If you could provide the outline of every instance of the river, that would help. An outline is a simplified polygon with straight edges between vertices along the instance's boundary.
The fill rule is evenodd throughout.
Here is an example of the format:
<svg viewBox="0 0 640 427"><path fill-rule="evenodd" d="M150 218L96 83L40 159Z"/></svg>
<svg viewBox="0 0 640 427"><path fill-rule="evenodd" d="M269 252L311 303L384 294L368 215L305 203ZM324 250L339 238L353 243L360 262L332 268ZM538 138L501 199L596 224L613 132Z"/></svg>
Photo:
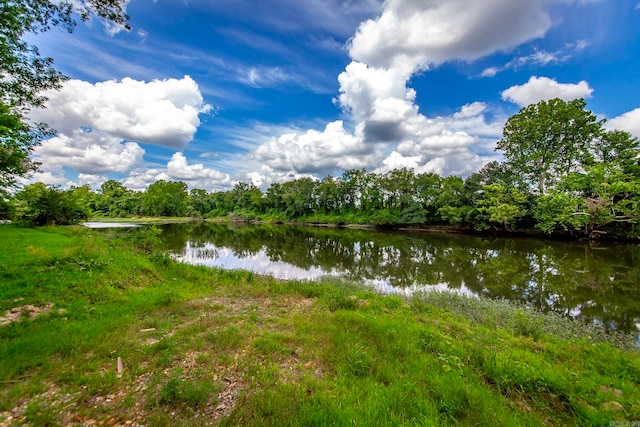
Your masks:
<svg viewBox="0 0 640 427"><path fill-rule="evenodd" d="M440 290L476 297L499 298L515 301L545 312L552 311L614 329L637 333L640 329L640 248L636 245L601 244L533 239L513 239L412 231L387 231L259 225L247 225L204 223L163 224L161 237L166 248L181 262L231 269L242 269L286 279L315 279L329 275L366 283L380 292L410 294L418 290Z"/></svg>

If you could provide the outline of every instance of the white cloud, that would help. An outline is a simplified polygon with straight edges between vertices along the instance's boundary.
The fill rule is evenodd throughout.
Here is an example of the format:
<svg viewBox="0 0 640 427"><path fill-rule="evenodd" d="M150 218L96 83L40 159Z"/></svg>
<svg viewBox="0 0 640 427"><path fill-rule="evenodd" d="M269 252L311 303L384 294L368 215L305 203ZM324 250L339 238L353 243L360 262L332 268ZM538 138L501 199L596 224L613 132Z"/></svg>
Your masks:
<svg viewBox="0 0 640 427"><path fill-rule="evenodd" d="M484 116L488 108L485 104L476 102L464 106L457 112L450 116L427 118L421 115L417 115L413 118L414 130L406 133L405 137L383 161L377 172L385 172L398 167L407 167L415 169L418 173L427 172L435 172L441 175L467 175L477 170L486 163L497 158L493 151L495 143L501 135L504 118L497 117L489 123Z"/></svg>
<svg viewBox="0 0 640 427"><path fill-rule="evenodd" d="M608 120L605 124L605 128L612 130L622 130L628 132L636 138L640 138L640 107L612 119Z"/></svg>
<svg viewBox="0 0 640 427"><path fill-rule="evenodd" d="M220 154L216 152L204 152L200 154L199 157L209 159L214 159L220 157Z"/></svg>
<svg viewBox="0 0 640 427"><path fill-rule="evenodd" d="M314 175L303 173L298 173L291 171L284 172L275 170L266 165L262 165L260 168L251 172L244 174L244 178L240 181L247 181L252 183L257 187L262 188L266 188L273 183L282 183L296 179L305 178L317 179Z"/></svg>
<svg viewBox="0 0 640 427"><path fill-rule="evenodd" d="M593 90L586 81L582 81L576 84L569 84L559 83L554 79L550 79L546 77L540 77L532 76L527 83L520 85L512 86L501 93L502 99L524 106L538 102L542 100L547 100L555 98L559 98L568 101L580 98L590 98Z"/></svg>
<svg viewBox="0 0 640 427"><path fill-rule="evenodd" d="M398 152L394 151L383 161L381 166L374 171L378 173L385 173L394 169L406 167L410 169L414 169L416 173L436 173L442 176L455 175L466 175L479 169L485 164L494 159L493 157L483 157L464 150L459 151L453 156L446 156L434 157L425 162L423 156L404 156Z"/></svg>
<svg viewBox="0 0 640 427"><path fill-rule="evenodd" d="M266 143L260 146L250 155L250 159L255 160L260 164L268 166L268 170L282 173L307 174L325 174L334 173L337 169L344 170L371 166L378 157L374 149L364 144L361 130L356 130L355 135L345 131L342 121L335 121L327 125L323 131L309 130L303 133L294 133L284 134L277 138L273 138Z"/></svg>
<svg viewBox="0 0 640 427"><path fill-rule="evenodd" d="M499 72L503 69L499 67L490 67L488 68L487 68L481 72L480 77L494 77Z"/></svg>
<svg viewBox="0 0 640 427"><path fill-rule="evenodd" d="M239 74L238 80L243 83L256 88L275 86L285 82L298 79L296 78L298 77L288 74L279 67L250 67L249 69L241 70Z"/></svg>
<svg viewBox="0 0 640 427"><path fill-rule="evenodd" d="M378 68L395 68L409 64L413 68L437 65L453 59L473 60L494 52L507 49L543 35L551 26L552 20L543 8L549 2L541 0L520 1L504 0L467 1L463 0L431 1L417 0L388 0L380 17L375 20L369 20L361 24L350 44L349 51L352 58Z"/></svg>
<svg viewBox="0 0 640 427"><path fill-rule="evenodd" d="M353 114L354 119L358 121L365 119L370 113L376 99L393 98L411 100L415 97L415 91L406 88L406 83L414 70L406 67L387 69L370 67L364 63L352 61L338 77L340 85L340 94L338 100L341 106Z"/></svg>
<svg viewBox="0 0 640 427"><path fill-rule="evenodd" d="M418 113L417 108L393 97L382 100L376 100L370 120L360 123L353 132L346 131L341 121L332 122L322 131L291 132L272 139L257 148L250 156L252 171L244 175L256 185L265 187L272 183L308 176L320 177L353 168L362 168L383 172L398 167L408 167L420 172L437 172L444 175L456 174L466 175L478 169L484 164L497 158L493 151L494 145L501 135L504 118L498 117L489 123L485 117L487 106L482 103L467 104L451 116L428 118ZM390 144L385 138L395 138Z"/></svg>
<svg viewBox="0 0 640 427"><path fill-rule="evenodd" d="M133 170L123 182L125 186L138 190L144 190L151 184L158 180L175 181L181 181L186 183L190 189L199 188L209 191L222 190L227 190L233 184L228 174L206 167L202 164L189 164L183 153L177 151L171 158L167 164L166 168L154 168L143 170Z"/></svg>
<svg viewBox="0 0 640 427"><path fill-rule="evenodd" d="M187 182L198 181L209 181L219 183L225 183L229 182L229 176L226 174L213 169L206 168L203 164L200 163L189 165L186 158L182 153L178 152L173 155L167 165L167 172L171 178Z"/></svg>
<svg viewBox="0 0 640 427"><path fill-rule="evenodd" d="M181 79L156 80L147 82L125 78L121 81L109 81L93 84L78 80L70 80L58 91L50 91L45 94L49 99L45 109L32 110L31 116L32 120L49 124L63 134L70 135L81 127L98 130L119 139L167 146L181 150L192 140L200 122L198 114L209 112L212 107L204 103L196 82L187 75Z"/></svg>
<svg viewBox="0 0 640 427"><path fill-rule="evenodd" d="M89 185L92 189L98 189L102 184L108 180L108 177L104 175L84 174L78 174L78 181L77 186Z"/></svg>
<svg viewBox="0 0 640 427"><path fill-rule="evenodd" d="M70 184L65 177L58 173L46 172L41 171L34 174L26 179L22 179L21 182L24 186L35 182L41 182L47 185L66 187Z"/></svg>
<svg viewBox="0 0 640 427"><path fill-rule="evenodd" d="M66 165L79 173L88 174L96 174L114 172L128 172L137 164L141 162L145 151L135 142L121 142L121 139L99 131L87 132L76 130L69 134L63 134L44 141L34 149L35 159L42 162L42 169L46 171L60 171Z"/></svg>
<svg viewBox="0 0 640 427"><path fill-rule="evenodd" d="M480 73L480 77L493 77L499 72L509 69L518 69L528 64L532 64L538 66L543 66L552 63L561 63L567 61L577 53L588 47L590 43L586 40L579 40L578 42L566 44L564 47L554 52L548 52L544 50L535 50L532 54L515 58L503 66L497 67L496 66L487 68Z"/></svg>

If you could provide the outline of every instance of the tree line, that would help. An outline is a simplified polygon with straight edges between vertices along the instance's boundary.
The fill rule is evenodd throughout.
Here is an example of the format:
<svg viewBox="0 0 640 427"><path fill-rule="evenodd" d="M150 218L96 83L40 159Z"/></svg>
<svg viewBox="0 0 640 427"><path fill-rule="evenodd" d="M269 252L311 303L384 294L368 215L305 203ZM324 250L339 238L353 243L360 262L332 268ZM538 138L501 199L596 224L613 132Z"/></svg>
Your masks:
<svg viewBox="0 0 640 427"><path fill-rule="evenodd" d="M30 223L65 222L62 218L67 214L73 221L90 216L118 217L137 216L165 216L211 218L224 218L234 221L301 222L308 223L365 224L380 226L409 226L446 225L466 229L504 231L536 230L543 233L565 233L583 237L640 237L640 142L626 132L605 130L603 121L585 109L585 100L565 101L554 99L525 107L507 121L502 138L496 146L504 153L504 162L495 161L465 178L454 176L444 177L434 173L419 173L405 168L383 173L369 172L363 169L348 170L338 177L328 176L320 180L305 177L282 183L273 183L264 191L250 183L240 182L227 191L209 193L201 189L188 189L186 183L160 180L150 185L146 191L133 191L114 180L107 181L95 192L85 185L64 191L38 183L25 187L5 206L5 214ZM57 213L48 219L42 214L45 210ZM66 204L74 208L62 209Z"/></svg>

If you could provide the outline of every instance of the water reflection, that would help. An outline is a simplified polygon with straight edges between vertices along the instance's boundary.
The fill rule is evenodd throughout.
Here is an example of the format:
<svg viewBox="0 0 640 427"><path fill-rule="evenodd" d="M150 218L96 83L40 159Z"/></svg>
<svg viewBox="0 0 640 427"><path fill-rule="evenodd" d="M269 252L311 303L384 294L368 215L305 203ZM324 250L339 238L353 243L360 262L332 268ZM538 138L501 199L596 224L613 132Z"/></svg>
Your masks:
<svg viewBox="0 0 640 427"><path fill-rule="evenodd" d="M106 222L83 222L82 225L88 228L95 229L101 229L122 228L132 228L139 227L141 224L130 223Z"/></svg>
<svg viewBox="0 0 640 427"><path fill-rule="evenodd" d="M207 243L204 247L193 247L191 242L187 242L183 252L180 254L176 254L175 259L181 262L197 265L203 265L211 267L218 267L226 269L238 269L252 271L259 274L270 275L277 278L286 279L315 279L330 274L321 268L315 267L304 269L285 262L274 262L269 258L263 249L254 254L243 256L237 256L231 249L223 247L217 247L212 244Z"/></svg>
<svg viewBox="0 0 640 427"><path fill-rule="evenodd" d="M636 331L640 316L640 247L628 245L593 246L581 243L554 242L531 239L506 239L459 235L272 226L249 226L202 223L164 225L162 237L166 247L184 262L229 268L239 268L283 278L299 278L310 279L325 275L337 275L371 284L380 291L408 293L424 287L443 289L466 295L482 296L519 301L542 311L555 311L564 315L604 324L607 328Z"/></svg>

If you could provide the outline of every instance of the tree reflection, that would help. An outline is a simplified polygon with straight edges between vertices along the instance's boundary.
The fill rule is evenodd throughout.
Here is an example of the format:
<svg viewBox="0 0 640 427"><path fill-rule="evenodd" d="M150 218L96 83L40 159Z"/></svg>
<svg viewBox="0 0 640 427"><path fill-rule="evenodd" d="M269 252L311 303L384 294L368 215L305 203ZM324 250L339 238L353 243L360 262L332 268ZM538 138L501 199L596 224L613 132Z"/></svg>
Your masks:
<svg viewBox="0 0 640 427"><path fill-rule="evenodd" d="M640 247L628 245L591 246L587 243L548 241L533 239L506 239L431 233L297 227L264 225L255 226L206 223L187 223L164 225L162 237L166 249L179 254L184 253L187 241L191 248L204 248L206 244L230 250L239 259L263 254L272 262L286 263L305 270L318 269L327 272L336 272L352 280L381 282L397 288L444 285L451 289L465 288L478 295L517 301L542 311L550 311L603 324L607 328L635 331L640 318L640 272ZM213 251L201 251L211 257Z"/></svg>

